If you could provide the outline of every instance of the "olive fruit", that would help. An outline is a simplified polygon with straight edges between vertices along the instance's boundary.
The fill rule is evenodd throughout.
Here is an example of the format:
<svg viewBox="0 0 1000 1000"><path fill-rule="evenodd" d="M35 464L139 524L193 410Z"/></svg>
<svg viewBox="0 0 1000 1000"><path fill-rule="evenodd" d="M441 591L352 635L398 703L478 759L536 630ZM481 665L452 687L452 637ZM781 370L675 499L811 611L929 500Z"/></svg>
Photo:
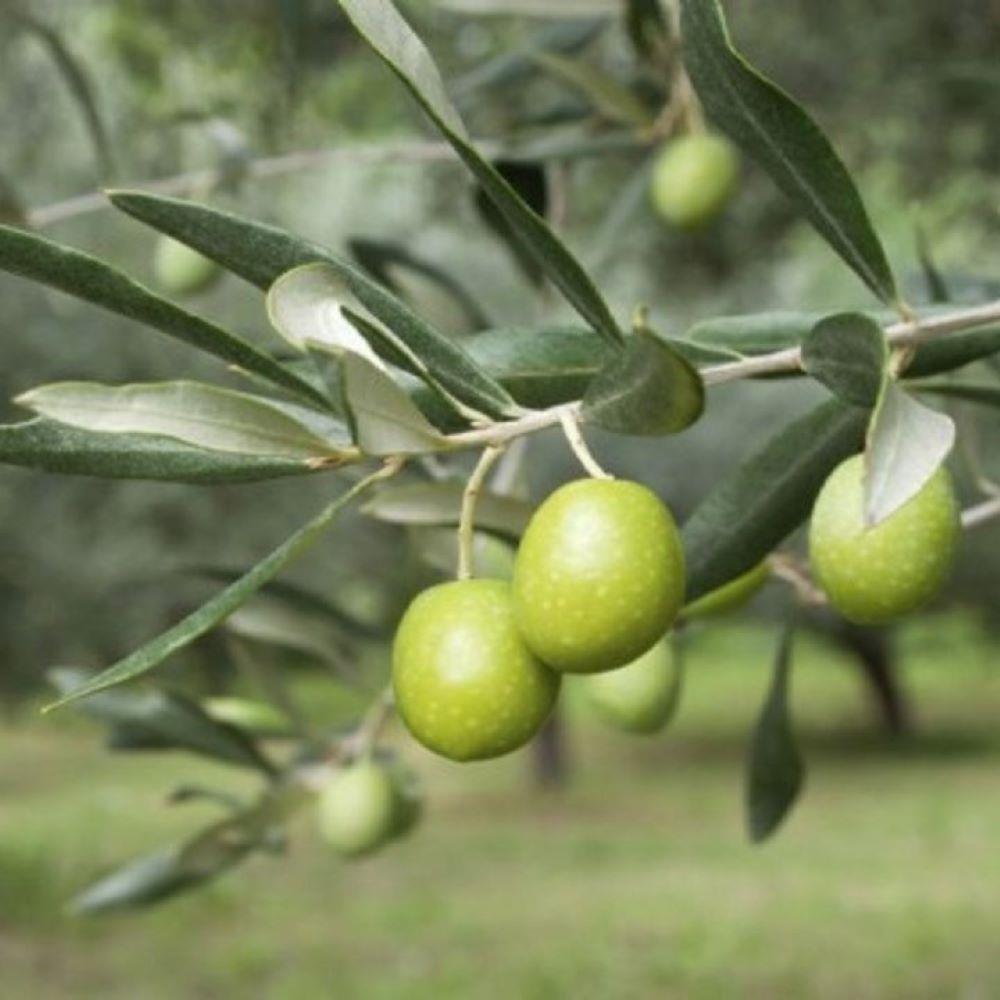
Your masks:
<svg viewBox="0 0 1000 1000"><path fill-rule="evenodd" d="M319 829L324 840L339 853L347 857L357 857L374 851L392 837L397 819L397 794L389 771L379 763L368 760L361 760L337 772L319 794L318 809Z"/></svg>
<svg viewBox="0 0 1000 1000"><path fill-rule="evenodd" d="M639 658L624 666L613 670L580 678L588 700L604 721L617 728L636 733L650 734L662 729L673 713L677 695L677 675L672 649L668 641L661 640Z"/></svg>
<svg viewBox="0 0 1000 1000"><path fill-rule="evenodd" d="M166 236L161 236L157 242L154 257L154 273L159 286L168 293L182 296L193 295L206 290L220 278L223 272L220 266L214 261L204 256L185 244Z"/></svg>
<svg viewBox="0 0 1000 1000"><path fill-rule="evenodd" d="M534 654L555 670L572 673L593 673L625 665L646 651L669 630L684 600L684 555L673 516L657 496L640 483L616 480L592 479L575 481L558 489L543 502L529 522L516 557L513 584L514 610L518 628Z"/></svg>
<svg viewBox="0 0 1000 1000"><path fill-rule="evenodd" d="M660 215L672 224L685 229L697 228L709 222L723 210L735 191L739 170L739 162L734 147L722 136L703 134L689 134L669 142L659 155L653 171L651 191L653 203Z"/></svg>
<svg viewBox="0 0 1000 1000"><path fill-rule="evenodd" d="M722 614L737 609L749 601L763 586L769 578L770 572L767 561L763 561L748 571L685 605L681 613L685 620Z"/></svg>
<svg viewBox="0 0 1000 1000"><path fill-rule="evenodd" d="M406 610L394 640L392 656L392 679L397 708L406 726L420 743L444 757L460 761L487 759L505 754L523 745L536 733L554 706L561 679L540 662L528 649L515 626L509 584L502 580L474 579L441 584L423 591Z"/></svg>
<svg viewBox="0 0 1000 1000"><path fill-rule="evenodd" d="M846 460L828 477L813 508L809 539L811 565L816 577L833 606L847 619L858 624L881 624L916 609L937 593L947 578L954 557L960 528L957 502L949 473L941 467L914 497L878 525L868 527L864 513L864 459L859 455Z"/></svg>

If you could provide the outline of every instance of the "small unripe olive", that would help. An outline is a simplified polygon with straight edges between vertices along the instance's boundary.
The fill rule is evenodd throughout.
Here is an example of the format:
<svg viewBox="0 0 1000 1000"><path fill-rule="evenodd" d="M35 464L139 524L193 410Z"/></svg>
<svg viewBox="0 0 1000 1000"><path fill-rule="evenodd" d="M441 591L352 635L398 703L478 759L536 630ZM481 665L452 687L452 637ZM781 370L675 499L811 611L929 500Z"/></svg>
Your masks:
<svg viewBox="0 0 1000 1000"><path fill-rule="evenodd" d="M655 208L667 221L682 228L695 228L709 222L723 210L735 191L739 172L739 161L734 147L720 135L689 134L669 142L660 153L653 171L651 193Z"/></svg>
<svg viewBox="0 0 1000 1000"><path fill-rule="evenodd" d="M809 540L811 565L817 579L833 605L846 619L861 624L884 623L918 608L936 594L947 579L954 556L960 529L957 502L949 473L941 467L915 496L881 523L869 528L865 522L863 487L864 471L863 456L855 456L842 463L829 477L818 496L812 515Z"/></svg>
<svg viewBox="0 0 1000 1000"><path fill-rule="evenodd" d="M637 658L667 632L684 601L684 554L673 517L659 498L642 484L627 481L590 479L572 482L558 489L541 504L526 528L516 559L513 586L516 623L531 651L554 670L573 673L594 673L622 666Z"/></svg>
<svg viewBox="0 0 1000 1000"><path fill-rule="evenodd" d="M685 620L722 614L737 609L749 601L763 586L769 578L770 572L766 560L737 577L686 605L681 612Z"/></svg>
<svg viewBox="0 0 1000 1000"><path fill-rule="evenodd" d="M465 761L496 757L522 746L537 732L554 705L560 684L559 677L542 664L525 644L514 623L509 583L498 580L475 579L441 584L422 592L405 612L394 641L392 659L393 686L399 714L415 738L426 747L452 760Z"/></svg>
<svg viewBox="0 0 1000 1000"><path fill-rule="evenodd" d="M202 703L202 707L209 716L217 721L248 730L260 735L283 735L290 732L289 718L269 703L236 697L220 696L207 699Z"/></svg>
<svg viewBox="0 0 1000 1000"><path fill-rule="evenodd" d="M206 290L221 277L223 270L216 262L204 256L185 244L166 236L161 236L157 242L154 257L154 273L158 284L166 292L181 296L193 295Z"/></svg>
<svg viewBox="0 0 1000 1000"><path fill-rule="evenodd" d="M319 829L325 841L339 853L347 857L357 857L374 851L391 837L396 819L397 797L391 776L384 766L369 760L362 760L338 772L320 792L318 804Z"/></svg>
<svg viewBox="0 0 1000 1000"><path fill-rule="evenodd" d="M670 643L662 640L633 662L613 670L580 678L589 701L604 721L617 728L636 733L651 734L661 729L669 719L673 711L677 693L675 664Z"/></svg>

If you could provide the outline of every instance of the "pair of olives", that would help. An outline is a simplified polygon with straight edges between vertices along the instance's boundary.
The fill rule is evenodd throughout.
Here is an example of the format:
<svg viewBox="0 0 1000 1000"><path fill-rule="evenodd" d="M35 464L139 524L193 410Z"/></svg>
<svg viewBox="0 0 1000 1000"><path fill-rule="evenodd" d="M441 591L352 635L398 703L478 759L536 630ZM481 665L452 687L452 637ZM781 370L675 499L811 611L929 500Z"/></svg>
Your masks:
<svg viewBox="0 0 1000 1000"><path fill-rule="evenodd" d="M678 615L684 600L684 559L678 529L669 511L654 493L635 482L591 479L571 483L554 492L536 511L523 537L515 561L512 581L479 579L450 582L426 590L413 601L399 626L393 649L393 685L399 713L414 736L428 748L450 759L464 761L492 758L521 747L538 731L555 704L564 674L597 674L632 665L631 669L670 681L666 649L658 645Z"/></svg>

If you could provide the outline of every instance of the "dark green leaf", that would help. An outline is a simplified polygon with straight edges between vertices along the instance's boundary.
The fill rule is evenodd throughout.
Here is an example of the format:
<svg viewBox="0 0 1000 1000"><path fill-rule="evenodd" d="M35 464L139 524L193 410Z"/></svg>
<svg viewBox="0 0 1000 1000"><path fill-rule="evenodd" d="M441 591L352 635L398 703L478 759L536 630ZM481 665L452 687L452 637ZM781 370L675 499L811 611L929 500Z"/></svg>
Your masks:
<svg viewBox="0 0 1000 1000"><path fill-rule="evenodd" d="M952 297L946 281L935 263L930 243L924 228L918 221L915 227L916 247L921 270L927 290L928 300L932 303L946 303L951 301Z"/></svg>
<svg viewBox="0 0 1000 1000"><path fill-rule="evenodd" d="M650 333L638 331L627 340L626 349L608 363L592 381L583 399L582 414L585 420L608 430L632 435L660 435L676 433L691 425L700 417L704 406L704 388L697 372L679 353Z"/></svg>
<svg viewBox="0 0 1000 1000"><path fill-rule="evenodd" d="M170 656L221 623L291 562L304 553L316 543L340 512L352 499L371 485L383 473L377 472L359 482L324 508L318 516L300 529L242 577L227 587L177 624L72 692L46 708L48 711L141 676Z"/></svg>
<svg viewBox="0 0 1000 1000"><path fill-rule="evenodd" d="M916 400L893 379L887 377L870 423L865 458L865 512L867 524L875 526L890 516L918 493L942 464L954 445L956 433L954 422L949 416L925 406Z"/></svg>
<svg viewBox="0 0 1000 1000"><path fill-rule="evenodd" d="M81 711L110 726L113 746L116 729L123 729L128 735L127 743L131 748L182 749L237 765L261 770L270 775L275 769L251 741L237 729L214 720L194 701L178 693L159 690L106 692L92 697L80 705ZM87 671L69 669L58 669L49 672L49 678L61 695L68 695L91 679Z"/></svg>
<svg viewBox="0 0 1000 1000"><path fill-rule="evenodd" d="M870 408L876 404L884 379L889 356L888 344L882 327L865 314L848 312L831 315L820 320L806 336L802 345L802 360L805 371L845 402Z"/></svg>
<svg viewBox="0 0 1000 1000"><path fill-rule="evenodd" d="M146 435L112 434L86 431L44 419L0 427L0 462L63 474L96 476L104 478L167 481L200 484L246 483L315 472L307 461L210 451L188 446L174 440Z"/></svg>
<svg viewBox="0 0 1000 1000"><path fill-rule="evenodd" d="M340 0L343 10L380 57L404 83L439 128L543 270L593 328L614 343L620 343L622 335L608 307L586 272L539 215L532 211L490 163L481 157L470 142L463 123L447 95L438 69L427 50L389 0L374 6L366 0Z"/></svg>
<svg viewBox="0 0 1000 1000"><path fill-rule="evenodd" d="M362 508L364 514L381 521L401 525L441 526L458 524L464 487L460 482L445 481L386 487L378 491ZM533 511L529 503L507 496L502 496L486 491L480 494L476 509L476 524L478 528L494 532L515 540L522 534Z"/></svg>
<svg viewBox="0 0 1000 1000"><path fill-rule="evenodd" d="M914 358L904 373L908 379L944 373L1000 353L1000 325L961 333L957 333L927 341L919 346Z"/></svg>
<svg viewBox="0 0 1000 1000"><path fill-rule="evenodd" d="M910 388L923 392L927 392L986 406L1000 407L1000 385L985 383L966 383L947 381L929 381L912 384Z"/></svg>
<svg viewBox="0 0 1000 1000"><path fill-rule="evenodd" d="M168 302L108 265L82 252L53 243L38 236L0 225L0 269L49 286L148 326L241 368L259 375L271 383L293 391L306 399L326 405L325 398L306 382L242 339Z"/></svg>
<svg viewBox="0 0 1000 1000"><path fill-rule="evenodd" d="M753 355L766 353L798 345L824 316L820 313L803 313L779 311L721 317L700 321L688 330L687 339L696 343L735 351L743 355Z"/></svg>
<svg viewBox="0 0 1000 1000"><path fill-rule="evenodd" d="M796 102L747 63L732 47L719 0L681 0L685 64L708 114L749 155L755 157L831 245L877 296L891 304L898 297L892 272L853 180L822 131Z"/></svg>
<svg viewBox="0 0 1000 1000"><path fill-rule="evenodd" d="M748 832L752 841L761 842L773 834L781 824L800 794L805 778L805 768L795 740L790 717L789 695L794 622L789 622L783 634L775 663L773 679L755 729L749 755L746 783L746 800Z"/></svg>
<svg viewBox="0 0 1000 1000"><path fill-rule="evenodd" d="M687 599L691 601L723 585L753 568L808 516L816 496L831 471L843 460L861 450L868 413L833 400L820 406L785 427L756 454L720 482L695 510L682 529L688 569Z"/></svg>

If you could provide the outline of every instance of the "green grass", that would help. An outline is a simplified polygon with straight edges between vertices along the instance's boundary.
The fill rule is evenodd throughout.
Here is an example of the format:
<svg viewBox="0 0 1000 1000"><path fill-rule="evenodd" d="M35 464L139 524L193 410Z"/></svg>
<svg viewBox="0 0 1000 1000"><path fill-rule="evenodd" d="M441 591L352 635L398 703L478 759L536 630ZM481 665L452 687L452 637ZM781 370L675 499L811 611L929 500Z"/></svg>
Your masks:
<svg viewBox="0 0 1000 1000"><path fill-rule="evenodd" d="M904 635L905 677L919 708L921 737L895 748L879 736L863 689L849 663L813 642L804 643L796 666L794 702L810 773L805 797L777 838L760 849L747 845L742 827L742 750L767 681L773 635L752 627L726 628L695 638L682 713L668 735L639 741L598 729L568 692L574 783L565 793L545 794L531 788L525 754L489 765L448 766L409 748L430 789L427 820L415 837L374 859L347 867L322 850L307 819L296 827L288 859L258 858L207 890L141 915L79 922L61 914L61 901L105 867L178 836L212 816L211 805L163 806L163 796L175 784L191 780L246 787L244 775L179 756L108 755L96 730L77 721L25 719L0 733L0 996L43 998L378 998L886 998L990 997L1000 989L1000 849L1000 673L997 652L962 618L925 621Z"/></svg>

